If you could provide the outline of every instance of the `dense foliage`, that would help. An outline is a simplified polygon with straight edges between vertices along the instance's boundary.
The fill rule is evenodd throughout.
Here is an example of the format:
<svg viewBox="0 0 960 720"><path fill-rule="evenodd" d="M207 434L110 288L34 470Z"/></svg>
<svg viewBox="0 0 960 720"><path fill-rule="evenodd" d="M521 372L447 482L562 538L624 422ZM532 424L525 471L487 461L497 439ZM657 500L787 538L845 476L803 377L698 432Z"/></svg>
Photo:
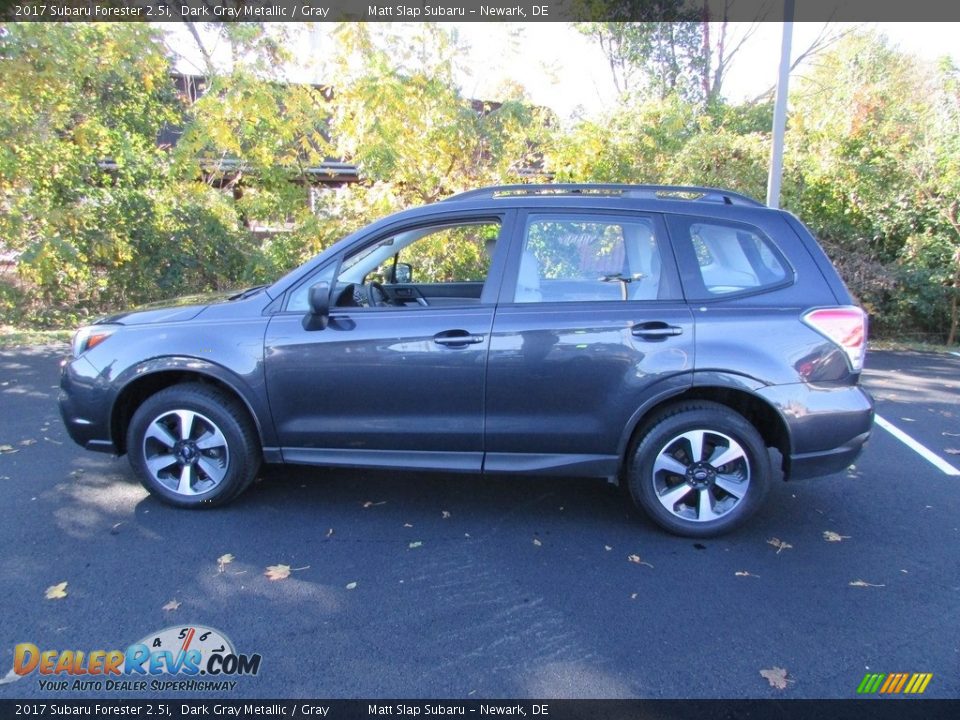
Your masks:
<svg viewBox="0 0 960 720"><path fill-rule="evenodd" d="M257 25L236 25L222 31L235 50L229 71L206 66L203 93L189 99L177 90L163 33L145 24L13 24L0 38L0 252L20 252L16 267L0 267L0 324L63 325L105 310L171 296L268 281L374 217L480 185L533 179L709 184L764 197L770 145L770 101L730 105L719 96L719 75L698 52L697 22L675 25L667 35L657 23L643 24L633 38L602 24L582 28L612 49L611 68L630 89L616 104L567 128L514 89L479 105L463 95L453 77L459 49L450 33L424 24L414 38L366 24L343 25L327 86L278 82L275 69L286 61L283 41ZM820 56L792 87L782 202L816 231L858 298L871 311L875 332L956 343L960 294L960 74L949 62L933 67L892 48L881 36L854 33ZM355 164L362 182L335 190L318 185L325 160ZM435 262L458 265L438 243ZM169 147L157 143L174 129L179 140ZM672 42L684 52L664 53Z"/></svg>

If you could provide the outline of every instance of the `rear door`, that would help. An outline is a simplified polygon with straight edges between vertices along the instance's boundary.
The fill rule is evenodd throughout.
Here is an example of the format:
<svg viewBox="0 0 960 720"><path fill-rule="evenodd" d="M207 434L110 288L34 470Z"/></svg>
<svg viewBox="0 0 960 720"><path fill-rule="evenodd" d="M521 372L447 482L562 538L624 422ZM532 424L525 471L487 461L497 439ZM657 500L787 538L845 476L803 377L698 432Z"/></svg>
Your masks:
<svg viewBox="0 0 960 720"><path fill-rule="evenodd" d="M690 386L694 359L694 328L691 312L682 297L676 265L661 216L654 214L532 210L522 213L494 321L487 372L485 471L543 470L609 474L616 472L624 432L645 402Z"/></svg>

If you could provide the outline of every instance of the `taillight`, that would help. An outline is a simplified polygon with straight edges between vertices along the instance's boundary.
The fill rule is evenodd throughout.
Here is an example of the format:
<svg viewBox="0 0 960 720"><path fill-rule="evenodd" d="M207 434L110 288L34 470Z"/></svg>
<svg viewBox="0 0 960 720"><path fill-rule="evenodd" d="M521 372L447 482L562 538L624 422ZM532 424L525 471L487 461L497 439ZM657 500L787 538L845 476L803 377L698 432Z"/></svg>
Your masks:
<svg viewBox="0 0 960 720"><path fill-rule="evenodd" d="M803 315L802 320L809 326L835 343L843 349L849 360L851 368L855 373L862 370L866 349L867 327L867 317L862 309L852 306L815 309Z"/></svg>

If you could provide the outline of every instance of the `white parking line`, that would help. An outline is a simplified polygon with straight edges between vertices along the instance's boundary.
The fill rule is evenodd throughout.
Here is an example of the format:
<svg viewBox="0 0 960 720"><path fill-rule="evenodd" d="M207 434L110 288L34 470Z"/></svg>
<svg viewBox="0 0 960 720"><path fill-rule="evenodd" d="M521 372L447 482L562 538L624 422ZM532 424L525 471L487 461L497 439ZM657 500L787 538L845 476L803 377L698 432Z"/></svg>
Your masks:
<svg viewBox="0 0 960 720"><path fill-rule="evenodd" d="M960 471L907 434L879 415L875 415L875 423L940 470L947 475L956 476L960 476Z"/></svg>
<svg viewBox="0 0 960 720"><path fill-rule="evenodd" d="M960 352L950 351L949 350L950 354L960 357Z"/></svg>

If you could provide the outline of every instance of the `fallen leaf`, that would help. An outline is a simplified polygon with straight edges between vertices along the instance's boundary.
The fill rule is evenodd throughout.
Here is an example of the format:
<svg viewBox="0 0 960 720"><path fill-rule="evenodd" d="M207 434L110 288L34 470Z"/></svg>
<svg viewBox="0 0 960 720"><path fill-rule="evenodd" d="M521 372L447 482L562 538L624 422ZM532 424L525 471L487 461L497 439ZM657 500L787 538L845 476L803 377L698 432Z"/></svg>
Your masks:
<svg viewBox="0 0 960 720"><path fill-rule="evenodd" d="M45 598L49 600L66 598L67 594L66 590L68 583L65 581L58 584L48 587L45 592Z"/></svg>
<svg viewBox="0 0 960 720"><path fill-rule="evenodd" d="M404 523L403 527L408 528L413 528L413 525L409 523Z"/></svg>
<svg viewBox="0 0 960 720"><path fill-rule="evenodd" d="M847 584L852 587L885 587L885 584L874 584L866 582L862 580L856 580Z"/></svg>
<svg viewBox="0 0 960 720"><path fill-rule="evenodd" d="M279 581L288 578L291 572L291 567L287 565L279 564L280 565L268 566L263 574L271 581Z"/></svg>
<svg viewBox="0 0 960 720"><path fill-rule="evenodd" d="M172 611L176 610L181 606L181 602L180 602L172 598L169 602L162 606L162 610L167 611Z"/></svg>
<svg viewBox="0 0 960 720"><path fill-rule="evenodd" d="M734 576L743 577L752 577L759 578L759 576L751 573L747 571L736 571Z"/></svg>
<svg viewBox="0 0 960 720"><path fill-rule="evenodd" d="M536 546L542 546L542 542L538 539L534 538L533 540L533 544Z"/></svg>
<svg viewBox="0 0 960 720"><path fill-rule="evenodd" d="M422 542L420 541L416 541L409 543L408 547L411 549L418 548L422 546Z"/></svg>
<svg viewBox="0 0 960 720"><path fill-rule="evenodd" d="M845 539L850 539L850 536L844 536L832 531L823 531L823 539L828 542L840 542Z"/></svg>
<svg viewBox="0 0 960 720"><path fill-rule="evenodd" d="M26 439L19 442L19 445L26 447L31 445L36 444L37 441L34 439Z"/></svg>
<svg viewBox="0 0 960 720"><path fill-rule="evenodd" d="M785 549L789 549L793 547L791 544L782 541L778 538L775 537L768 540L767 543L777 548L777 555Z"/></svg>
<svg viewBox="0 0 960 720"><path fill-rule="evenodd" d="M951 455L960 455L960 449L954 448L946 448L944 453Z"/></svg>
<svg viewBox="0 0 960 720"><path fill-rule="evenodd" d="M0 447L0 454L13 454L19 451L8 444L2 444Z"/></svg>
<svg viewBox="0 0 960 720"><path fill-rule="evenodd" d="M604 546L605 551L610 551L614 548L611 547L613 546L605 545Z"/></svg>
<svg viewBox="0 0 960 720"><path fill-rule="evenodd" d="M444 519L448 519L451 517L451 513L449 511L443 510L441 514L442 518Z"/></svg>
<svg viewBox="0 0 960 720"><path fill-rule="evenodd" d="M325 536L327 538L331 538L334 534L334 530L333 528L329 528Z"/></svg>
<svg viewBox="0 0 960 720"><path fill-rule="evenodd" d="M635 592L631 594L630 598L633 600L634 600L638 597L638 593Z"/></svg>
<svg viewBox="0 0 960 720"><path fill-rule="evenodd" d="M223 573L225 570L225 566L233 562L235 558L231 553L227 553L217 558L218 566L218 572Z"/></svg>
<svg viewBox="0 0 960 720"><path fill-rule="evenodd" d="M352 590L356 588L357 586L357 582L350 582L345 586L347 590Z"/></svg>
<svg viewBox="0 0 960 720"><path fill-rule="evenodd" d="M628 561L632 563L644 565L653 569L653 565L647 562L642 560L640 556L635 554L628 555Z"/></svg>
<svg viewBox="0 0 960 720"><path fill-rule="evenodd" d="M776 666L769 669L764 669L760 671L761 676L765 678L769 682L770 686L779 690L785 689L788 683L793 681L787 678L787 670Z"/></svg>
<svg viewBox="0 0 960 720"><path fill-rule="evenodd" d="M365 501L362 506L364 508L368 508L382 505L386 504L386 501L375 502L369 501Z"/></svg>

